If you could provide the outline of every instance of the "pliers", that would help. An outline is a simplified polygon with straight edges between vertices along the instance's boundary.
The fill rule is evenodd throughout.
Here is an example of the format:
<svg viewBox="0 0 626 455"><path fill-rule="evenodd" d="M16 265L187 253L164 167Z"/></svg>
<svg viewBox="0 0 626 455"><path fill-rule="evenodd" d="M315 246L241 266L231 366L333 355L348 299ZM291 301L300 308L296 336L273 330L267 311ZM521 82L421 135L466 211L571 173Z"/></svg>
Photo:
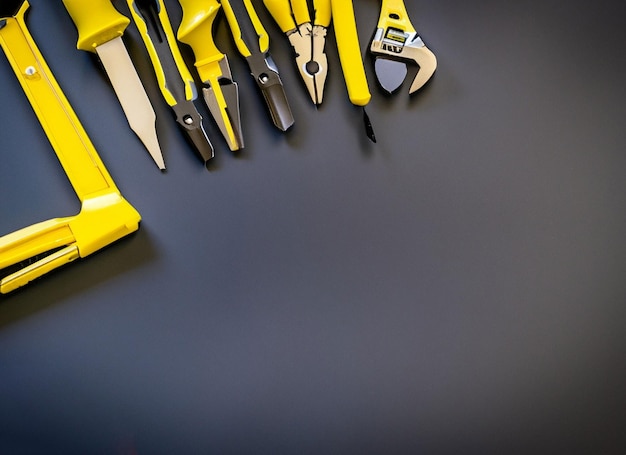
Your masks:
<svg viewBox="0 0 626 455"><path fill-rule="evenodd" d="M263 0L264 4L274 19L290 41L295 53L295 59L297 67L313 102L317 105L322 103L324 86L328 71L327 57L324 52L327 30L331 21L331 0L313 0L313 7L316 16L312 22L306 0Z"/></svg>
<svg viewBox="0 0 626 455"><path fill-rule="evenodd" d="M294 120L277 67L269 53L269 36L262 24L250 0L220 0L237 48L240 54L246 59L251 73L264 98L275 126L284 132L293 125Z"/></svg>
<svg viewBox="0 0 626 455"><path fill-rule="evenodd" d="M183 10L183 16L177 34L178 40L190 46L194 52L196 60L195 65L201 80L205 85L203 93L206 104L228 145L231 151L235 151L244 147L239 110L239 102L238 85L233 80L227 57L216 46L213 36L213 24L221 6L217 0L178 0Z"/></svg>
<svg viewBox="0 0 626 455"><path fill-rule="evenodd" d="M417 65L419 69L409 90L409 94L416 92L432 77L437 65L437 60L435 56L425 45L423 41L414 28L410 21L403 0L383 0L378 24L369 50L375 56L375 71L378 81L385 91L392 93L402 85L407 73L406 63Z"/></svg>
<svg viewBox="0 0 626 455"><path fill-rule="evenodd" d="M193 79L186 66L177 44L165 7L163 0L127 0L128 6L135 23L146 46L162 93L168 105L173 109L177 121L187 134L205 164L214 156L213 148L204 130L201 117L193 102L197 95L196 89Z"/></svg>

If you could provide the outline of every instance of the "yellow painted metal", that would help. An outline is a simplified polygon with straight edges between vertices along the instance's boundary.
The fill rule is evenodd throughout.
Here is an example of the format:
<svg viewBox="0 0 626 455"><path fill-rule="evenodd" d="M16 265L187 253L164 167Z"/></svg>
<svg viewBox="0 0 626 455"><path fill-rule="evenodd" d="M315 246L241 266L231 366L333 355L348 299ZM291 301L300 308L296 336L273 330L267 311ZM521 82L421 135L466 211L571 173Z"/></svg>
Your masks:
<svg viewBox="0 0 626 455"><path fill-rule="evenodd" d="M79 35L77 44L77 48L85 51L96 52L96 47L123 35L124 31L130 22L130 19L119 13L113 6L110 0L64 0L62 1L77 27Z"/></svg>
<svg viewBox="0 0 626 455"><path fill-rule="evenodd" d="M403 0L383 0L382 3L381 12L377 27L387 30L389 27L399 29L406 33L416 33L416 31L411 23Z"/></svg>
<svg viewBox="0 0 626 455"><path fill-rule="evenodd" d="M81 211L75 216L53 219L32 225L0 237L0 271L47 252L51 254L5 277L0 279L0 293L6 293L20 287L54 269L80 257L84 257L137 230L141 218L138 212L124 199L113 181L36 45L25 24L24 15L30 4L25 0L15 16L3 18L0 30L0 44L55 151L81 203Z"/></svg>

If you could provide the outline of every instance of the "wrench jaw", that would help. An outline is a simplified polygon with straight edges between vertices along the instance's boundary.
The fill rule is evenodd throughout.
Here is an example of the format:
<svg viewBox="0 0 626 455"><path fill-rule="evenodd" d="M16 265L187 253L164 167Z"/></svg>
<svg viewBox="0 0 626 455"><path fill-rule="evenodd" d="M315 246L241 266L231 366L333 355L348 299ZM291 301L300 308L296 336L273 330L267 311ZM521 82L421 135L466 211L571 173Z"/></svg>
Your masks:
<svg viewBox="0 0 626 455"><path fill-rule="evenodd" d="M409 90L409 94L413 94L427 83L435 72L437 65L437 60L434 54L426 46L417 32L408 33L396 28L389 27L387 28L378 28L371 43L370 50L375 59L375 70L378 82L387 92L392 93L398 89L403 83L407 73L406 65L418 66L418 71Z"/></svg>

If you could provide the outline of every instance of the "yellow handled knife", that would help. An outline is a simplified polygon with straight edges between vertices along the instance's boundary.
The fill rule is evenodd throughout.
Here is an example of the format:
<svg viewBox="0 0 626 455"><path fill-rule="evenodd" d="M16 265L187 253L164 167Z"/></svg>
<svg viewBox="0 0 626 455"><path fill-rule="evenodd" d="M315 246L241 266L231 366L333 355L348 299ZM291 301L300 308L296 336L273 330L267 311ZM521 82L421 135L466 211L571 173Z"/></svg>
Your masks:
<svg viewBox="0 0 626 455"><path fill-rule="evenodd" d="M110 0L63 0L64 5L78 29L78 39L77 48L85 51L97 53L104 67L127 118L131 128L141 140L160 169L166 169L157 136L155 123L156 117L152 106L125 47L121 38L130 20L118 12L113 6Z"/></svg>

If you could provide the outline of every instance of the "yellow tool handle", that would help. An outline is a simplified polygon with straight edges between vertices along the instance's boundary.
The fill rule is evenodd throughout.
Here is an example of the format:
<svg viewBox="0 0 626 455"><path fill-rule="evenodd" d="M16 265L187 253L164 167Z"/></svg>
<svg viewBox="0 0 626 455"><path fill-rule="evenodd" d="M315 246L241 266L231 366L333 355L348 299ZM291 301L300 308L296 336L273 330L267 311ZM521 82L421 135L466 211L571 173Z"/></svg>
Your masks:
<svg viewBox="0 0 626 455"><path fill-rule="evenodd" d="M122 36L130 21L127 17L119 13L113 6L110 0L62 0L65 7L70 15L78 30L79 38L78 36L77 48L84 51L95 52L96 47L118 37Z"/></svg>
<svg viewBox="0 0 626 455"><path fill-rule="evenodd" d="M291 0L291 9L297 25L300 25L304 23L311 22L308 8L306 0Z"/></svg>
<svg viewBox="0 0 626 455"><path fill-rule="evenodd" d="M269 48L269 36L262 24L250 0L221 0L222 5L237 48L242 56L248 57L252 54L251 50L254 46L260 53L266 53Z"/></svg>
<svg viewBox="0 0 626 455"><path fill-rule="evenodd" d="M291 14L291 6L289 0L262 0L265 6L281 29L285 33L295 30L297 26Z"/></svg>
<svg viewBox="0 0 626 455"><path fill-rule="evenodd" d="M178 40L190 46L194 53L196 61L195 65L202 81L206 82L213 76L215 65L210 64L219 61L225 56L216 46L213 36L213 24L220 7L220 5L217 0L208 0L203 2L196 0L179 0L183 13L182 19L177 34Z"/></svg>
<svg viewBox="0 0 626 455"><path fill-rule="evenodd" d="M334 28L341 65L348 91L349 97L352 103L359 106L363 106L367 105L371 98L360 49L352 0L332 0L331 3Z"/></svg>
<svg viewBox="0 0 626 455"><path fill-rule="evenodd" d="M390 27L397 28L407 33L414 33L416 32L409 19L409 17L403 0L383 0L378 24L378 28L386 29Z"/></svg>
<svg viewBox="0 0 626 455"><path fill-rule="evenodd" d="M179 77L183 80L186 100L196 99L196 93L193 78L186 65L177 45L176 40L163 0L141 1L144 5L148 3L154 5L155 9L150 11L150 17L145 18L140 11L136 0L127 0L130 12L144 42L154 69L160 89L168 105L175 106L178 102L168 87L168 79L172 77ZM159 49L162 53L167 50L167 57L173 59L173 67L168 66L166 71L161 61ZM147 22L150 22L150 27L155 26L160 29L153 32L156 36L152 37L149 31ZM178 75L172 74L177 71Z"/></svg>
<svg viewBox="0 0 626 455"><path fill-rule="evenodd" d="M314 0L313 5L315 13L314 25L320 25L318 26L329 27L331 20L331 0Z"/></svg>
<svg viewBox="0 0 626 455"><path fill-rule="evenodd" d="M91 194L107 190L115 189L114 183L106 170L95 149L37 47L24 22L24 13L29 6L28 2L24 2L15 17L6 19L6 25L0 29L0 43L16 75L71 182L81 202Z"/></svg>

